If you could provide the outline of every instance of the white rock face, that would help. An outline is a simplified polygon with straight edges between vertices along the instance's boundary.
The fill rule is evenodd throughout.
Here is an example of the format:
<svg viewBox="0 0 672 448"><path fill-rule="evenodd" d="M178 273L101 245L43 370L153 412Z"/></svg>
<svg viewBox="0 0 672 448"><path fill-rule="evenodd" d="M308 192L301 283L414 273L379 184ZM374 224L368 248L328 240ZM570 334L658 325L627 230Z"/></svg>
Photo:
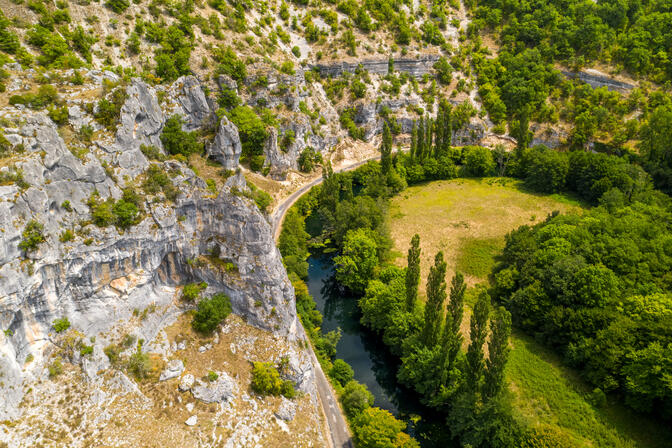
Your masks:
<svg viewBox="0 0 672 448"><path fill-rule="evenodd" d="M289 421L293 420L296 414L296 405L294 402L283 397L282 401L278 409L275 413L275 416L280 419L285 421Z"/></svg>
<svg viewBox="0 0 672 448"><path fill-rule="evenodd" d="M100 335L118 323L131 320L134 309L144 309L151 304L160 307L172 304L174 287L193 281L207 281L209 293L224 292L231 298L233 312L244 317L248 323L292 340L301 337L294 306L294 292L274 243L268 222L251 200L230 193L230 187L246 188L242 174L231 177L219 195L213 199L204 181L179 161L169 160L160 165L161 169L174 175L172 180L179 193L174 203L156 204L149 197L144 204L145 214L141 222L122 232L111 226L103 228L90 224L81 229L86 235L64 243L58 239L65 229L77 230L80 223L92 220L86 201L97 190L101 200L120 197L127 182L139 176L150 163L139 149L141 144L153 144L160 148L160 134L166 117L159 105L153 88L136 78L127 89L128 98L122 108L120 124L114 141L95 141L86 156L75 157L65 144L53 122L42 112L13 109L20 127L2 129L8 140L24 146L25 151L16 163L29 187L21 189L16 185L0 186L0 295L0 329L9 331L0 333L0 371L3 375L0 384L0 420L17 417L22 393L23 363L28 353L35 353L45 342L53 321L64 316L87 337ZM35 251L24 253L18 246L27 223L33 219L42 224L45 241ZM160 314L149 317L138 335L150 342L158 333L166 317ZM202 105L200 88L185 85L178 91L195 97L179 104ZM207 261L214 249L221 259L234 267L225 271ZM237 167L239 151L233 150L227 163ZM96 343L96 353L102 352L102 339Z"/></svg>

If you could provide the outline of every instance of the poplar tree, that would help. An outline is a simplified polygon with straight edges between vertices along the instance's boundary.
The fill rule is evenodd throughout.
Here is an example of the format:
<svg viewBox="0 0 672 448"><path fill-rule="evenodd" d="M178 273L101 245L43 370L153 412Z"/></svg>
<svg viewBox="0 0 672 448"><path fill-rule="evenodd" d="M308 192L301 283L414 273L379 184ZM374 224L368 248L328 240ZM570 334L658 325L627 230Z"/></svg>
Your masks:
<svg viewBox="0 0 672 448"><path fill-rule="evenodd" d="M468 390L473 396L477 396L480 391L480 387L484 372L484 355L483 346L485 342L487 334L487 323L489 312L490 303L490 298L486 291L481 291L474 307L470 323L470 337L471 341L468 348L466 356L466 383Z"/></svg>
<svg viewBox="0 0 672 448"><path fill-rule="evenodd" d="M487 369L485 372L485 377L483 394L485 398L492 398L498 395L502 389L504 378L504 369L508 360L509 352L509 339L511 332L511 315L504 307L498 307L495 311L494 316L490 323L490 339L488 347L489 351L489 356L486 362Z"/></svg>
<svg viewBox="0 0 672 448"><path fill-rule="evenodd" d="M435 157L440 158L443 153L444 125L444 104L442 100L439 104L435 125L434 153Z"/></svg>
<svg viewBox="0 0 672 448"><path fill-rule="evenodd" d="M430 268L430 272L428 277L426 290L427 294L427 301L425 309L425 320L422 335L422 341L425 347L433 347L438 343L443 319L443 309L446 296L446 288L445 275L447 265L443 258L443 254L440 250L436 255L434 265Z"/></svg>
<svg viewBox="0 0 672 448"><path fill-rule="evenodd" d="M417 129L417 124L415 120L413 122L411 137L410 154L412 159L416 157L417 153L417 136L418 138Z"/></svg>
<svg viewBox="0 0 672 448"><path fill-rule="evenodd" d="M391 132L387 122L384 122L383 128L383 132L381 148L381 169L383 174L386 175L389 171L391 166L392 138Z"/></svg>
<svg viewBox="0 0 672 448"><path fill-rule="evenodd" d="M424 152L425 137L424 136L424 118L425 117L421 116L418 123L417 137L416 148L416 158L422 160Z"/></svg>
<svg viewBox="0 0 672 448"><path fill-rule="evenodd" d="M420 238L418 234L416 234L412 237L411 246L408 251L406 277L405 276L406 294L406 309L408 312L412 312L416 303L420 274L420 256L421 252L420 245Z"/></svg>
<svg viewBox="0 0 672 448"><path fill-rule="evenodd" d="M425 135L426 141L424 146L424 150L423 159L430 158L432 155L432 148L433 126L433 120L428 116L425 121L426 126Z"/></svg>
<svg viewBox="0 0 672 448"><path fill-rule="evenodd" d="M447 360L449 366L453 365L462 343L463 338L460 331L463 317L464 305L464 297L466 290L463 274L456 272L451 282L450 299L447 309L447 317L446 322L450 321L450 328L444 328L444 332L448 332L451 342L448 353Z"/></svg>
<svg viewBox="0 0 672 448"><path fill-rule="evenodd" d="M442 150L443 154L447 154L452 144L452 133L453 129L452 122L452 106L446 101L444 105L443 128L443 135Z"/></svg>

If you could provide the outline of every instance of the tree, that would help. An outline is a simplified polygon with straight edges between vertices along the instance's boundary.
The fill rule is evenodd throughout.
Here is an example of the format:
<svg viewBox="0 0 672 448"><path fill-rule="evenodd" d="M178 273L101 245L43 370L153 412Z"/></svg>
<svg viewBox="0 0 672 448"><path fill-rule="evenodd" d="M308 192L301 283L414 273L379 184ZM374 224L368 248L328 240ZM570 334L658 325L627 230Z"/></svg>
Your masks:
<svg viewBox="0 0 672 448"><path fill-rule="evenodd" d="M569 161L566 154L557 152L544 147L535 147L526 157L529 162L527 168L526 184L536 191L548 193L554 193L565 189L566 179L569 169Z"/></svg>
<svg viewBox="0 0 672 448"><path fill-rule="evenodd" d="M436 255L434 265L430 269L428 277L426 289L427 293L427 301L425 309L425 321L422 333L421 340L425 347L432 347L438 343L443 319L443 310L446 297L446 288L445 277L447 265L443 258L443 254L440 250Z"/></svg>
<svg viewBox="0 0 672 448"><path fill-rule="evenodd" d="M344 238L342 253L333 259L336 266L336 279L342 284L357 293L363 293L369 280L373 275L374 269L378 265L377 246L375 238L372 234L371 230L363 228L359 228L355 230L349 230Z"/></svg>
<svg viewBox="0 0 672 448"><path fill-rule="evenodd" d="M294 397L295 393L294 386L291 380L283 380L280 376L279 370L270 363L258 362L254 362L252 372L251 388L257 393L263 395L282 395L288 398Z"/></svg>
<svg viewBox="0 0 672 448"><path fill-rule="evenodd" d="M343 386L344 386L354 379L354 372L351 366L342 359L336 359L333 363L331 370L329 372L329 376L333 379L337 381Z"/></svg>
<svg viewBox="0 0 672 448"><path fill-rule="evenodd" d="M391 158L392 146L392 137L390 129L386 121L383 126L383 132L381 148L380 150L381 154L381 168L383 175L387 175L389 173L392 162Z"/></svg>
<svg viewBox="0 0 672 448"><path fill-rule="evenodd" d="M425 131L424 117L422 115L418 122L417 137L415 155L416 158L422 160L424 156L425 150L424 146L426 141L424 133Z"/></svg>
<svg viewBox="0 0 672 448"><path fill-rule="evenodd" d="M418 130L416 121L414 120L413 122L411 135L410 152L411 159L413 159L417 157L418 147Z"/></svg>
<svg viewBox="0 0 672 448"><path fill-rule="evenodd" d="M482 147L466 147L464 153L465 162L464 167L466 174L470 176L479 177L488 176L492 174L495 166L493 157L491 152L489 149Z"/></svg>
<svg viewBox="0 0 672 448"><path fill-rule="evenodd" d="M222 293L214 294L210 299L202 299L198 304L197 310L193 317L192 326L198 333L208 334L212 333L217 327L232 311L231 304L229 297Z"/></svg>
<svg viewBox="0 0 672 448"><path fill-rule="evenodd" d="M340 398L345 412L351 418L356 416L366 409L373 405L374 398L365 385L353 380L347 383Z"/></svg>
<svg viewBox="0 0 672 448"><path fill-rule="evenodd" d="M463 316L464 304L464 296L466 289L463 274L456 272L451 282L450 299L448 304L445 323L441 340L442 352L442 364L444 368L442 374L442 384L446 384L448 373L452 370L455 365L455 361L461 347L463 338L461 334L461 325Z"/></svg>
<svg viewBox="0 0 672 448"><path fill-rule="evenodd" d="M484 373L484 357L483 346L485 342L487 334L487 323L489 314L490 302L490 298L486 291L482 289L473 310L473 313L470 324L470 342L466 356L466 385L471 394L478 396L481 388L481 384Z"/></svg>
<svg viewBox="0 0 672 448"><path fill-rule="evenodd" d="M182 130L183 118L179 115L174 115L169 118L166 121L160 138L165 150L172 155L181 154L187 157L192 154L199 154L203 152L203 144L199 142L196 132L186 132Z"/></svg>
<svg viewBox="0 0 672 448"><path fill-rule="evenodd" d="M417 441L403 432L406 425L405 423L397 419L388 411L377 408L368 408L361 413L354 421L354 436L357 448L419 448Z"/></svg>
<svg viewBox="0 0 672 448"><path fill-rule="evenodd" d="M420 245L420 238L418 234L416 234L412 237L411 246L408 251L407 262L407 267L405 276L406 294L406 311L411 312L415 306L417 299L418 288L420 276L420 256L421 252Z"/></svg>
<svg viewBox="0 0 672 448"><path fill-rule="evenodd" d="M491 398L499 394L502 389L504 378L504 369L508 360L509 350L509 338L511 331L511 316L509 312L502 307L498 307L495 311L494 316L490 323L490 338L488 346L489 356L486 362L487 369L485 372L485 379L483 393L486 398Z"/></svg>
<svg viewBox="0 0 672 448"><path fill-rule="evenodd" d="M452 79L452 68L450 64L447 59L443 56L441 56L438 61L434 64L433 68L437 71L437 78L441 84L447 85L451 83Z"/></svg>

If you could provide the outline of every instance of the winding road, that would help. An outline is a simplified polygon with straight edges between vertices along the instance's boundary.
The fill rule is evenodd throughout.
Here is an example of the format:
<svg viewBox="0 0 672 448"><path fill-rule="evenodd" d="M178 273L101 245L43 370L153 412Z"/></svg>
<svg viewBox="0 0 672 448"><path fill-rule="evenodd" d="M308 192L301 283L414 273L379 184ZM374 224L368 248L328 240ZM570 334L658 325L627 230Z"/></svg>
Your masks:
<svg viewBox="0 0 672 448"><path fill-rule="evenodd" d="M331 436L331 440L333 448L354 448L354 446L346 420L341 410L336 396L314 353L311 348L311 356L315 371L316 384L319 397L327 422ZM278 241L283 221L286 214L289 209L298 199L312 188L322 182L322 177L320 177L303 186L279 203L271 215L271 222L274 238L276 242ZM375 156L340 168L334 172L343 172L355 169L370 161L380 159L380 156Z"/></svg>

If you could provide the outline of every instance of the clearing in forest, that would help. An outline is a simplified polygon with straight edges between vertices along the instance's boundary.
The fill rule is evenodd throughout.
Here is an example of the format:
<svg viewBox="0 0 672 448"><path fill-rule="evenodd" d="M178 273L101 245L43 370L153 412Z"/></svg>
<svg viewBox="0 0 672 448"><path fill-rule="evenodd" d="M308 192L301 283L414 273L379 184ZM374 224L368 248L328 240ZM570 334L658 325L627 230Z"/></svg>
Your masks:
<svg viewBox="0 0 672 448"><path fill-rule="evenodd" d="M421 282L419 296L424 299L426 277L436 252L442 249L448 264L447 281L449 285L456 268L463 273L469 286L487 282L497 256L505 246L505 234L524 224L533 224L545 219L553 211L581 213L582 203L565 195L544 195L526 192L520 181L508 178L486 178L482 179L460 179L432 182L410 187L392 199L389 212L389 225L399 266L406 266L406 255L412 236L417 232L421 238ZM561 358L515 329L511 338L512 350L506 372L515 416L533 426L549 427L571 445L577 446L650 447L664 447L670 434L655 424L634 413L610 397L604 406L596 407L589 387L572 369L562 366ZM468 339L470 313L469 304L475 301L474 288L469 288L466 299L467 307L462 327L463 336Z"/></svg>

